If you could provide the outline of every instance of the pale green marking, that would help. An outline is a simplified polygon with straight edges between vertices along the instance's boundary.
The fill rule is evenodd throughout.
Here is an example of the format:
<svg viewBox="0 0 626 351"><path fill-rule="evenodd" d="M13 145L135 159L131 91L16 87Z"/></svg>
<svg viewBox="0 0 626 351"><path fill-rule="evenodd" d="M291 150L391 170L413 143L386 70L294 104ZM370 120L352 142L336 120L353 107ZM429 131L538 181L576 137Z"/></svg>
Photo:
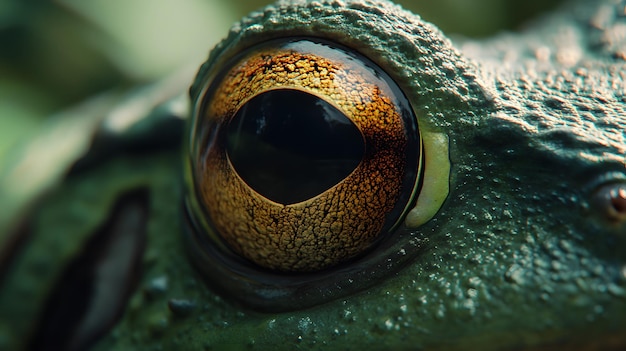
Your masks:
<svg viewBox="0 0 626 351"><path fill-rule="evenodd" d="M414 228L420 226L430 220L435 215L442 205L449 192L450 162L448 148L448 138L446 134L433 132L422 132L422 137L424 144L425 165L424 174L423 186L417 200L414 208L409 211L405 221L405 225L410 228Z"/></svg>

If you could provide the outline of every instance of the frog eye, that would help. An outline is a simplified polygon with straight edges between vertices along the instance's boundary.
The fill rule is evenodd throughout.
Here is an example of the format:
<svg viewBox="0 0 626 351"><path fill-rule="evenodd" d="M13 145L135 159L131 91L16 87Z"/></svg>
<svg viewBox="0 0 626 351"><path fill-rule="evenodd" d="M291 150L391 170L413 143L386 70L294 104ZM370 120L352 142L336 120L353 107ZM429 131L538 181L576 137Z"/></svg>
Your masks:
<svg viewBox="0 0 626 351"><path fill-rule="evenodd" d="M593 191L591 204L598 215L612 224L616 224L618 225L626 222L626 181L615 181L613 182L609 182L599 186Z"/></svg>
<svg viewBox="0 0 626 351"><path fill-rule="evenodd" d="M306 272L323 270L364 254L401 222L417 188L421 162L421 140L412 108L400 89L383 70L365 57L330 42L308 39L270 41L250 48L231 59L210 80L196 105L191 150L194 182L201 210L213 239L240 257L266 269L287 272Z"/></svg>

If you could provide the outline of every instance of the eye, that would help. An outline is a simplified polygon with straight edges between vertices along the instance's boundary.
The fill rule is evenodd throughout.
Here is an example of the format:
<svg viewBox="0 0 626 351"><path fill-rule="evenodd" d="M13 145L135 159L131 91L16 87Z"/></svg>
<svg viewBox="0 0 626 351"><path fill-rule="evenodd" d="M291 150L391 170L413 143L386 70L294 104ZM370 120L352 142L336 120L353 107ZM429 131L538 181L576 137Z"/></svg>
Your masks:
<svg viewBox="0 0 626 351"><path fill-rule="evenodd" d="M211 226L228 247L241 256L265 268L288 272L315 271L333 266L364 253L397 224L410 201L419 173L421 144L416 121L407 99L385 73L366 58L325 42L306 40L271 41L252 48L233 59L207 89L197 116L199 136L194 147L197 189Z"/></svg>
<svg viewBox="0 0 626 351"><path fill-rule="evenodd" d="M213 58L211 66L199 76L203 90L193 96L195 105L190 128L186 207L189 226L189 244L192 260L217 288L236 293L246 303L276 310L286 308L280 301L272 308L273 301L289 299L289 309L311 305L329 297L313 290L332 284L342 291L339 280L351 281L369 267L389 262L388 256L397 253L396 240L408 240L408 229L420 225L432 217L445 199L448 179L447 140L434 133L420 133L417 119L405 94L386 72L366 57L338 44L314 38L287 38L263 42L231 56ZM370 284L371 277L385 274L377 270L370 277L350 286L346 291ZM424 164L445 163L442 172L425 171ZM419 191L425 194L422 201L416 199ZM424 179L436 185L424 184ZM437 147L424 148L424 144Z"/></svg>

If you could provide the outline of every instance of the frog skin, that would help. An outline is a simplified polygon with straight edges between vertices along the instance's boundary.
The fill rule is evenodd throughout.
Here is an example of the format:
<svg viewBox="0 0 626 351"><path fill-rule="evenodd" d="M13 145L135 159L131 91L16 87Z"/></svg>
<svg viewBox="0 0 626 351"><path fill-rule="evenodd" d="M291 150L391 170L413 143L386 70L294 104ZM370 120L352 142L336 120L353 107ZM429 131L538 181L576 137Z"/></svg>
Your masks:
<svg viewBox="0 0 626 351"><path fill-rule="evenodd" d="M399 84L411 102L423 131L446 134L449 144L450 173L448 197L432 219L415 230L404 225L396 229L412 239L398 244L383 264L365 268L357 280L333 282L316 288L327 301L283 312L259 311L239 302L242 298L215 292L189 261L185 250L181 153L183 126L179 97L173 102L147 104L133 124L114 131L97 117L83 117L84 136L77 151L57 160L55 177L63 179L41 187L47 195L25 202L12 213L29 212L30 216L3 238L0 302L0 350L47 349L31 339L42 337L40 324L57 282L94 232L107 234L112 222L145 234L145 250L141 239L134 244L141 257L125 266L131 273L119 282L122 317L98 324L116 324L89 334L87 324L108 308L90 308L80 323L71 328L67 349L79 349L97 339L94 350L215 350L272 349L517 350L621 350L626 348L626 222L623 205L626 182L626 1L574 1L520 33L499 35L484 41L464 41L453 45L438 29L391 3L367 0L341 1L281 2L251 14L233 27L227 38L214 49L200 76L221 56L270 38L289 36L319 36L357 50L381 66ZM3 172L3 186L17 173ZM606 202L606 189L614 190L613 202ZM193 97L201 89L199 79L191 89ZM44 162L30 163L30 167L43 167Z"/></svg>

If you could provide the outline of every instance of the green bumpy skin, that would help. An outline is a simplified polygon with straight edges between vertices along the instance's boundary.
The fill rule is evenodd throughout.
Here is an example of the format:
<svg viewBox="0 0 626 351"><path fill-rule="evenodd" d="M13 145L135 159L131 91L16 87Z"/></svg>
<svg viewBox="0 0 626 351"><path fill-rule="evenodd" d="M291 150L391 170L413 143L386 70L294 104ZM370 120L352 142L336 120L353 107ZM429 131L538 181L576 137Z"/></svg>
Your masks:
<svg viewBox="0 0 626 351"><path fill-rule="evenodd" d="M119 324L95 346L95 350L266 350L322 349L329 350L391 349L395 350L626 349L626 227L623 222L611 223L598 216L591 198L596 185L606 182L623 182L626 177L626 80L625 1L579 1L519 34L504 34L483 42L463 42L456 47L434 26L386 1L284 1L248 16L232 28L226 39L216 47L199 73L259 41L284 36L315 36L332 40L361 52L386 70L410 99L423 131L447 134L451 166L450 193L438 213L420 228L410 230L420 250L406 266L367 290L303 310L274 314L251 311L210 290L187 260L182 242L181 194L173 185L180 162L175 154L157 149L152 155L120 153L75 174L46 203L56 211L93 194L81 191L79 186L95 182L112 193L136 185L138 176L153 195L142 278ZM35 222L42 233L47 229L45 204ZM199 94L203 81L195 82L191 90L192 98ZM172 307L174 301L189 301L187 309ZM14 310L29 302L14 298ZM104 216L93 215L92 223Z"/></svg>

